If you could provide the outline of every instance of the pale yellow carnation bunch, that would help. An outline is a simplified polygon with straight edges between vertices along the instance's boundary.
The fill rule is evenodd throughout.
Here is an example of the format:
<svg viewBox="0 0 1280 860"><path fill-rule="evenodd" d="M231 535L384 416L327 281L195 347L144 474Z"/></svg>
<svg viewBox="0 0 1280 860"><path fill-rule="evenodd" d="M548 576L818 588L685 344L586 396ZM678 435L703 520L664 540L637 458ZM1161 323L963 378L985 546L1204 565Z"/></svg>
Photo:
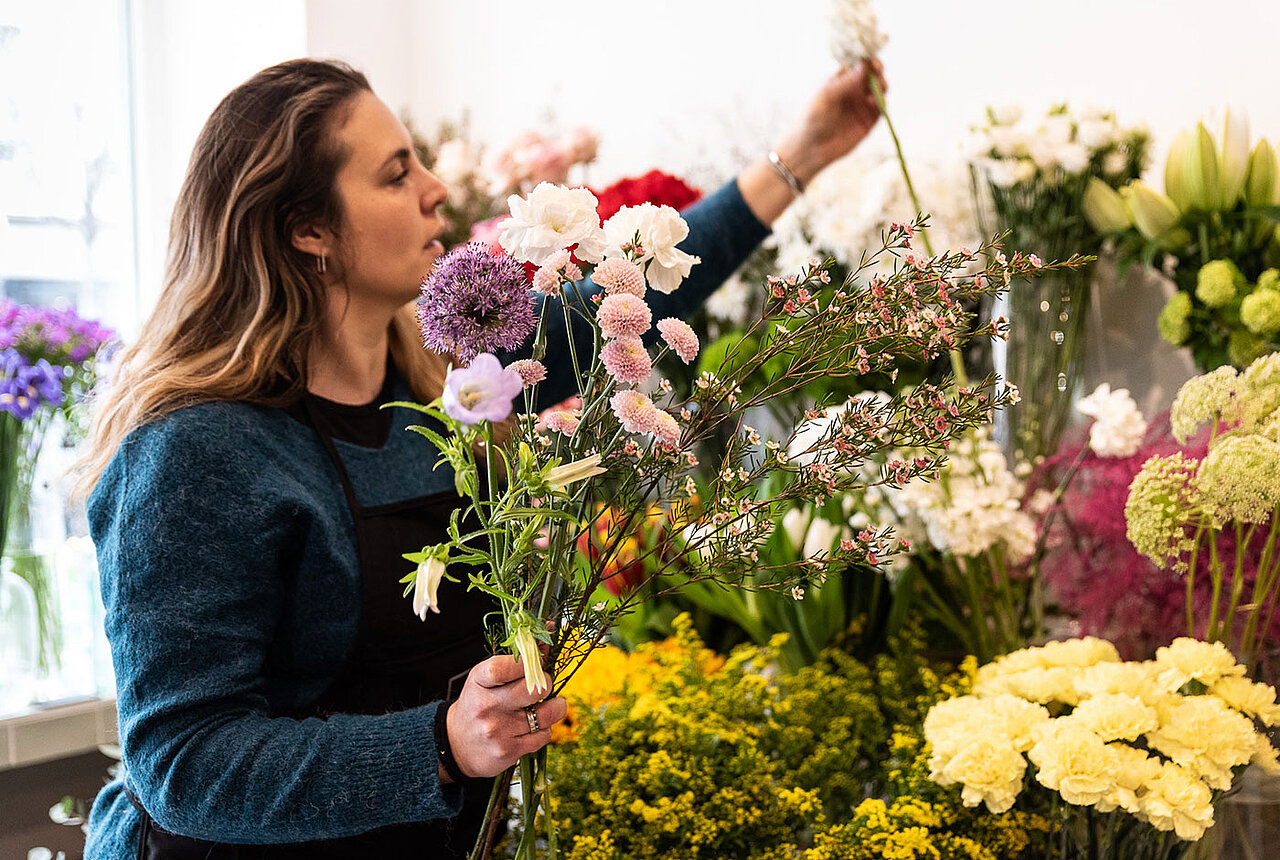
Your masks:
<svg viewBox="0 0 1280 860"><path fill-rule="evenodd" d="M1118 809L1185 840L1197 840L1213 823L1214 794L1229 789L1236 773L1251 761L1270 771L1280 771L1277 752L1259 728L1280 722L1280 710L1273 687L1249 681L1233 655L1221 644L1182 638L1159 650L1154 661L1122 662L1113 645L1101 639L1083 638L1027 648L994 660L977 671L971 694L943 701L930 710L924 723L932 779L942 785L960 784L965 806L985 804L992 813L1006 812L1017 801L1029 763L1037 782L1071 804L1108 813Z"/></svg>

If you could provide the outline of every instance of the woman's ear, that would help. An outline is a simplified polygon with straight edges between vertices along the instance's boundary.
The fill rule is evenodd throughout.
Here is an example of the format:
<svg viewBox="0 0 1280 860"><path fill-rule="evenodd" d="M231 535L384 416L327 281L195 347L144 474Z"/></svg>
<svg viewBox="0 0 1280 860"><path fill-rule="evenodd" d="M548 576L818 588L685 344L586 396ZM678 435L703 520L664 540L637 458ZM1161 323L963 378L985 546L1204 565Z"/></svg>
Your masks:
<svg viewBox="0 0 1280 860"><path fill-rule="evenodd" d="M331 230L318 226L315 222L305 221L297 224L291 229L291 243L298 251L320 258L326 258L333 255L336 245L335 237Z"/></svg>

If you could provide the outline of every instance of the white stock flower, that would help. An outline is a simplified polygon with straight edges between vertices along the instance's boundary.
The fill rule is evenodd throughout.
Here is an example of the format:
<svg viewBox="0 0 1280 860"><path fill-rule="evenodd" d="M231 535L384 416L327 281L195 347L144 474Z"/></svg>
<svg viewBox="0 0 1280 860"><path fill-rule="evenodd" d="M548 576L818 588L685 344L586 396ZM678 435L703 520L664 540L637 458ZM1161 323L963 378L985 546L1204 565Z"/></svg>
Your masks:
<svg viewBox="0 0 1280 860"><path fill-rule="evenodd" d="M1077 403L1077 408L1082 414L1096 419L1090 430L1089 442L1090 448L1101 457L1128 457L1133 455L1138 449L1147 429L1147 423L1127 389L1111 390L1109 384L1103 383L1096 388L1094 392Z"/></svg>
<svg viewBox="0 0 1280 860"><path fill-rule="evenodd" d="M832 49L835 59L844 66L855 67L864 60L874 58L887 42L887 36L880 31L875 13L869 0L835 0L832 11Z"/></svg>
<svg viewBox="0 0 1280 860"><path fill-rule="evenodd" d="M587 262L596 263L603 258L606 240L596 209L597 198L586 188L566 188L543 181L525 197L513 194L508 199L512 218L506 222L499 238L502 248L520 261L541 265L557 252L576 244L575 256Z"/></svg>
<svg viewBox="0 0 1280 860"><path fill-rule="evenodd" d="M700 262L699 258L675 248L689 234L688 226L675 209L669 206L658 206L647 202L636 206L623 207L604 224L603 229L608 248L608 256L622 256L621 246L638 240L643 253L636 262L644 266L649 285L665 295L673 292L688 275L693 265Z"/></svg>

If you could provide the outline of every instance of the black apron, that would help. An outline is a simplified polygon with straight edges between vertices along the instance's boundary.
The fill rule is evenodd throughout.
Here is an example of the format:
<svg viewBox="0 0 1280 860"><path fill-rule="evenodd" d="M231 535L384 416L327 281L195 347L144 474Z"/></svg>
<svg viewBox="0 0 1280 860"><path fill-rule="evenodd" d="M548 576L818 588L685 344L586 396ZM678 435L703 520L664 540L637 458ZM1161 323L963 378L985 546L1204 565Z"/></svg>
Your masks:
<svg viewBox="0 0 1280 860"><path fill-rule="evenodd" d="M450 513L462 503L454 490L385 505L362 507L329 431L308 398L304 410L340 477L354 524L361 582L360 620L356 640L348 658L328 688L310 708L291 716L299 718L337 714L378 714L399 711L436 701L456 698L471 667L490 656L484 634L484 617L497 608L492 599L479 590L466 590L467 570L453 565L449 570L461 583L440 582L442 613L429 614L425 623L416 616L399 580L413 568L401 554L446 541ZM258 845L215 843L169 833L158 826L130 791L128 796L143 816L137 860L288 860L306 858L330 860L429 855L434 858L465 858L476 843L494 780L486 778L463 783L463 810L454 818L388 826L354 836L290 844Z"/></svg>

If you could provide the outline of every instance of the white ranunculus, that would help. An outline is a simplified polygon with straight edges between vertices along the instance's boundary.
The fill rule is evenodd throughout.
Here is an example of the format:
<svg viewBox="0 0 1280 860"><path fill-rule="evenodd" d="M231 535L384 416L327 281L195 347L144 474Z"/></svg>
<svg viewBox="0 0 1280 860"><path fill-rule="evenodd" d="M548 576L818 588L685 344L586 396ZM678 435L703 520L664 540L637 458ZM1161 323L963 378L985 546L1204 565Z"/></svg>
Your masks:
<svg viewBox="0 0 1280 860"><path fill-rule="evenodd" d="M544 182L535 187L526 197L511 195L508 199L512 218L507 221L499 239L502 248L520 261L541 265L557 252L576 245L575 255L586 262L595 263L603 259L606 240L596 209L598 199L586 188L567 188Z"/></svg>
<svg viewBox="0 0 1280 860"><path fill-rule="evenodd" d="M1111 390L1109 384L1103 383L1090 395L1077 403L1077 408L1082 414L1096 419L1090 430L1089 444L1091 449L1101 457L1130 457L1137 451L1147 430L1147 423L1127 389Z"/></svg>
<svg viewBox="0 0 1280 860"><path fill-rule="evenodd" d="M645 274L650 286L666 295L673 292L688 275L693 265L701 260L675 247L688 236L688 226L673 207L644 203L637 206L623 207L605 223L603 229L609 256L622 256L621 246L638 240L643 253L637 262L645 267Z"/></svg>

